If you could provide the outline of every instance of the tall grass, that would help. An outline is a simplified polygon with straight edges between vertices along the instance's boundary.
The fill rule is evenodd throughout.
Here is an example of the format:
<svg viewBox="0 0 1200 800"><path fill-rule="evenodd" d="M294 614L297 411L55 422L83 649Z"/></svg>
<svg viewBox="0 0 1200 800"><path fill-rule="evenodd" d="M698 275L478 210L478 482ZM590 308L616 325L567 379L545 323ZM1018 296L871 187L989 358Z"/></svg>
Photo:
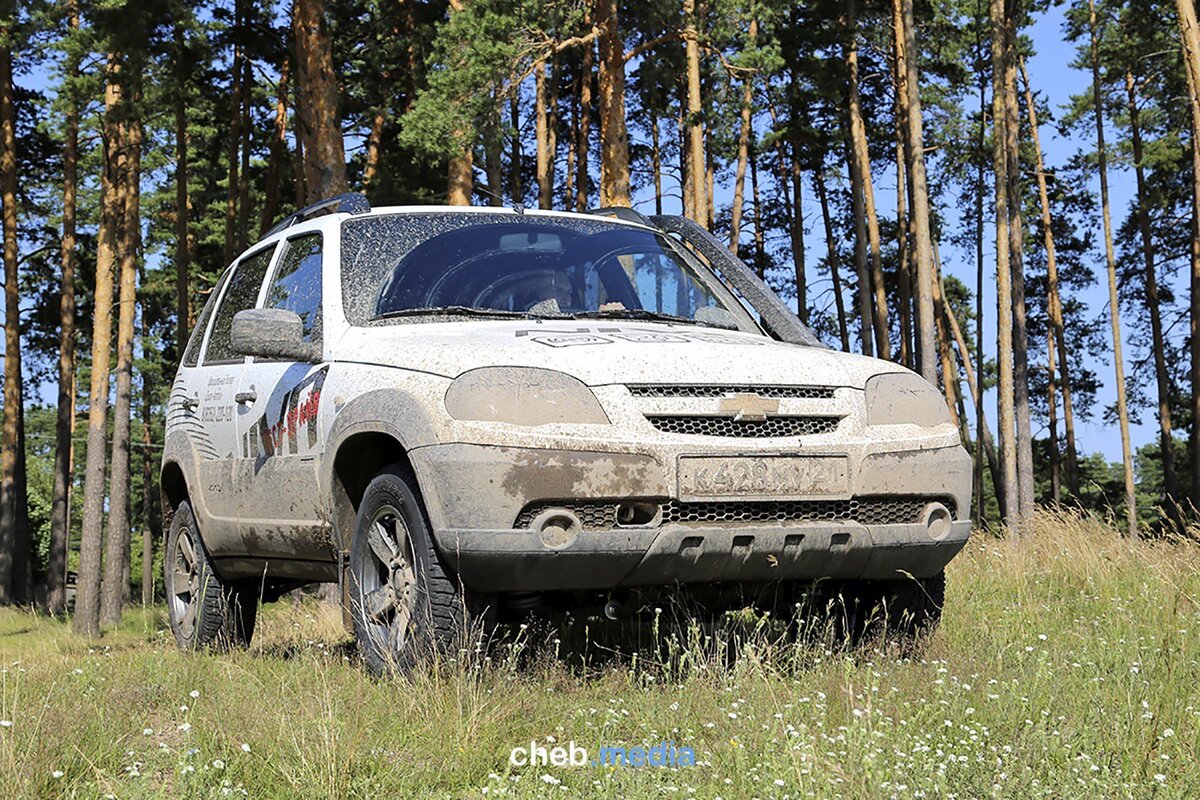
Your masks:
<svg viewBox="0 0 1200 800"><path fill-rule="evenodd" d="M949 569L944 625L922 650L912 654L883 643L848 653L816 644L790 645L757 621L736 621L727 627L743 640L735 659L701 627L660 625L654 644L633 658L605 659L599 646L578 647L574 640L600 638L602 624L578 622L576 631L530 627L486 655L469 652L407 678L372 679L359 665L336 608L283 601L265 609L250 653L188 654L177 652L158 608L127 615L126 624L93 643L73 638L60 621L12 610L0 612L0 782L6 796L217 797L221 796L562 797L1200 797L1200 574L1200 546L1186 542L1129 543L1103 523L1063 513L1046 513L1022 542L977 536ZM511 767L509 752L534 740L548 746L573 740L595 755L601 745L653 745L665 740L695 748L698 767Z"/></svg>

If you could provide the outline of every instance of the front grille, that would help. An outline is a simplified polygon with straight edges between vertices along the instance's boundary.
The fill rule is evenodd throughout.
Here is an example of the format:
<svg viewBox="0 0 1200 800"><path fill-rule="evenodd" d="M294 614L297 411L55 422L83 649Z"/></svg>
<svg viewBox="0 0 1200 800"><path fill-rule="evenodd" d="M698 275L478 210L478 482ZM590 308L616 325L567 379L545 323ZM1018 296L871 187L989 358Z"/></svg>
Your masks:
<svg viewBox="0 0 1200 800"><path fill-rule="evenodd" d="M842 500L744 501L710 501L688 502L669 500L662 507L661 524L704 525L718 526L751 523L788 523L849 521L867 525L882 525L918 523L927 504L941 501L949 510L952 518L957 519L956 502L948 497L872 496ZM616 529L616 501L559 502L558 503L541 502L529 505L515 518L514 529L528 529L537 515L549 508L564 508L576 513L584 530L600 531Z"/></svg>
<svg viewBox="0 0 1200 800"><path fill-rule="evenodd" d="M727 395L744 394L756 394L768 398L809 399L833 399L835 391L834 387L820 386L762 386L740 385L631 385L627 387L634 397L665 398L720 398Z"/></svg>
<svg viewBox="0 0 1200 800"><path fill-rule="evenodd" d="M709 524L715 525L766 522L813 522L852 521L867 525L886 525L918 522L926 505L935 500L947 505L953 519L956 513L954 500L948 498L884 497L857 498L839 501L807 500L785 501L715 501L683 502L672 500L663 506L662 524L672 523L700 525Z"/></svg>
<svg viewBox="0 0 1200 800"><path fill-rule="evenodd" d="M566 509L576 514L583 529L594 531L610 530L616 528L616 518L617 504L612 501L592 502L538 503L528 505L519 513L514 524L515 529L526 529L530 527L534 519L545 510L552 508Z"/></svg>
<svg viewBox="0 0 1200 800"><path fill-rule="evenodd" d="M674 434L745 438L795 437L830 433L837 428L842 418L835 416L774 416L761 421L737 420L733 417L709 415L647 415L647 419L660 431Z"/></svg>

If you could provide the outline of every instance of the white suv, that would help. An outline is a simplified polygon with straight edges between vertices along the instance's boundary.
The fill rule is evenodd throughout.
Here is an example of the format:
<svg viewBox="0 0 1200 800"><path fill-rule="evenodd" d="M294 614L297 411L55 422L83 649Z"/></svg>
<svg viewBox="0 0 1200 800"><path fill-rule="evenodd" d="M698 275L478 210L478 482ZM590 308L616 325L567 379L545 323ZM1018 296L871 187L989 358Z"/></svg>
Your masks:
<svg viewBox="0 0 1200 800"><path fill-rule="evenodd" d="M937 622L943 595L943 568L968 539L971 463L938 389L896 364L826 349L755 275L707 232L681 217L643 217L623 208L580 214L484 208L411 207L372 209L359 195L343 195L292 215L239 258L224 274L199 319L170 394L162 475L169 526L165 565L172 628L181 646L249 642L258 601L313 581L338 581L368 665L410 664L423 645L446 647L474 619L516 614L544 606L595 608L612 617L635 614L684 586L703 609L779 605L836 593L851 599L850 618L890 602L897 626L913 632Z"/></svg>

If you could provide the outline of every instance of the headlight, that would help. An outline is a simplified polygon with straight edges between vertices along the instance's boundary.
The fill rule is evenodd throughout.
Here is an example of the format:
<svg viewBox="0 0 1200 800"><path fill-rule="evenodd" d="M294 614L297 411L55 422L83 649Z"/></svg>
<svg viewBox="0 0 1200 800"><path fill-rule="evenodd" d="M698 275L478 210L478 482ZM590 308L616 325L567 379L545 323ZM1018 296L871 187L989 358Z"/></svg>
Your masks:
<svg viewBox="0 0 1200 800"><path fill-rule="evenodd" d="M877 374L868 380L865 388L868 425L914 424L923 427L932 427L952 421L942 392L914 372Z"/></svg>
<svg viewBox="0 0 1200 800"><path fill-rule="evenodd" d="M516 425L535 426L554 423L609 424L609 420L591 390L578 379L563 373L547 369L520 367L484 367L467 372L452 382L445 397L445 405L451 417L460 420L502 422Z"/></svg>

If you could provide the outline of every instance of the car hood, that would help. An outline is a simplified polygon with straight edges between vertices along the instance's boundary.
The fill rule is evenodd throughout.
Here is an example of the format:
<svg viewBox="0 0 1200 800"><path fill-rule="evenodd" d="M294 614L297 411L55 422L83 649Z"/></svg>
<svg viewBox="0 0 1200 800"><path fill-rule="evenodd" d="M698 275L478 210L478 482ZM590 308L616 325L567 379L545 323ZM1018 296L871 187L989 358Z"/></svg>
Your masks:
<svg viewBox="0 0 1200 800"><path fill-rule="evenodd" d="M339 342L332 357L336 360L391 366L454 378L469 370L490 366L517 366L549 368L569 374L592 386L616 383L714 383L849 386L861 389L872 374L903 370L899 366L879 360L821 348L781 343L761 335L694 326L647 322L576 320L475 320L393 324L351 328Z"/></svg>

